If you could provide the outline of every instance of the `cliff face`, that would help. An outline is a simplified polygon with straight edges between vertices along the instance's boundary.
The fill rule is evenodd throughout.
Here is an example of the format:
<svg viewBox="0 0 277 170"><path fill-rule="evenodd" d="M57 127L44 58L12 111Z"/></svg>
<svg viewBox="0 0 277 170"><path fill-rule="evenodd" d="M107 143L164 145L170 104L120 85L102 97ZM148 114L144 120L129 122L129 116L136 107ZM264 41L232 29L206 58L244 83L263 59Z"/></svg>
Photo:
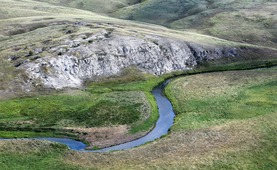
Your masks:
<svg viewBox="0 0 277 170"><path fill-rule="evenodd" d="M82 86L82 82L88 79L92 80L99 76L110 76L118 73L124 68L131 66L135 66L144 71L157 75L159 75L173 71L190 69L197 65L200 62L206 60L212 60L227 56L237 56L236 48L222 48L206 47L182 41L153 36L147 36L143 37L116 35L104 30L90 36L82 35L76 38L63 40L60 46L48 49L50 55L22 65L27 74L29 81L37 85L42 85L43 87L59 89L67 87L77 88Z"/></svg>

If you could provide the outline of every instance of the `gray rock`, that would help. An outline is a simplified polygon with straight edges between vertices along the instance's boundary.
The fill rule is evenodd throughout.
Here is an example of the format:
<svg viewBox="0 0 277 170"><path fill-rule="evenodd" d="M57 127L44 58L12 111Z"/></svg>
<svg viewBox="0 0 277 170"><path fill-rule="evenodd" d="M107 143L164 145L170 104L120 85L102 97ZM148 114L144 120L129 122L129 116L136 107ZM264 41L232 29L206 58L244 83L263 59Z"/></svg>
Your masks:
<svg viewBox="0 0 277 170"><path fill-rule="evenodd" d="M159 75L179 70L187 70L192 68L202 61L212 60L229 55L233 56L237 54L235 48L229 49L206 47L182 41L153 36L147 36L143 38L129 36L115 35L104 36L108 33L104 30L87 38L69 39L65 40L60 46L51 49L51 53L53 56L44 57L28 63L24 65L26 72L30 79L40 83L40 85L49 88L61 89L67 87L74 88L78 88L82 86L83 81L88 79L92 80L99 76L108 76L116 74L126 67L135 66L142 70L152 74ZM91 44L87 42L91 40Z"/></svg>

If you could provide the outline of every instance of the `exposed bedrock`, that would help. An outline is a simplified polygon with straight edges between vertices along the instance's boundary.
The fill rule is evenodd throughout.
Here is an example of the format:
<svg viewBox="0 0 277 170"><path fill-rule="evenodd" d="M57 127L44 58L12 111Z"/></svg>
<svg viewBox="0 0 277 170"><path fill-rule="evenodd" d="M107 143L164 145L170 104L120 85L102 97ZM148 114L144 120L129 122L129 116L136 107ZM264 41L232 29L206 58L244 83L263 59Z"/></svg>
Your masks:
<svg viewBox="0 0 277 170"><path fill-rule="evenodd" d="M20 67L27 71L26 72L30 82L45 87L59 89L67 87L77 88L82 86L83 81L88 79L92 80L100 76L110 76L118 73L124 68L132 66L136 66L137 68L152 74L159 75L173 71L190 69L197 65L199 62L213 60L223 57L234 56L238 55L236 48L211 47L207 47L179 40L168 39L154 36L137 37L117 35L110 35L110 33L105 30L91 36L83 37L81 36L74 39L68 39L63 41L60 46L48 49L50 55L25 64Z"/></svg>

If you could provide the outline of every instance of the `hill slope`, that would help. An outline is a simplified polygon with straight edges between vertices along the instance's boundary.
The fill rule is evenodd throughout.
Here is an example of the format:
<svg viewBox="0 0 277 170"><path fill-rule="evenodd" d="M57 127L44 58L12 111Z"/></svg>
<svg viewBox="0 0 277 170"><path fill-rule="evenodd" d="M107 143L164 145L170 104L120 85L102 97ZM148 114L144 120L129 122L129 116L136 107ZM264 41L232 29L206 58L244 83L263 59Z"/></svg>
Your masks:
<svg viewBox="0 0 277 170"><path fill-rule="evenodd" d="M120 73L120 71L131 66L136 66L140 69L149 73L159 75L173 71L190 69L200 64L204 61L215 61L220 59L221 63L251 60L260 60L275 59L276 50L257 46L229 41L222 39L195 33L172 30L161 26L146 24L112 18L87 11L73 8L57 6L42 2L38 2L30 0L23 1L5 0L1 0L1 16L0 25L2 29L0 30L1 70L1 90L3 95L23 91L27 92L36 91L42 88L54 88L75 87L80 88L86 80L95 80L100 77L109 76Z"/></svg>
<svg viewBox="0 0 277 170"><path fill-rule="evenodd" d="M271 0L193 0L195 1L187 0L167 0L169 1L159 0L131 1L122 0L118 1L110 1L104 0L100 2L96 0L89 1L85 0L64 1L62 0L41 0L39 1L49 2L58 5L68 6L106 14L113 17L124 19L140 21L167 26L174 29L185 30L189 30L214 36L230 40L274 47L276 47L277 31L277 11L276 13L277 3Z"/></svg>

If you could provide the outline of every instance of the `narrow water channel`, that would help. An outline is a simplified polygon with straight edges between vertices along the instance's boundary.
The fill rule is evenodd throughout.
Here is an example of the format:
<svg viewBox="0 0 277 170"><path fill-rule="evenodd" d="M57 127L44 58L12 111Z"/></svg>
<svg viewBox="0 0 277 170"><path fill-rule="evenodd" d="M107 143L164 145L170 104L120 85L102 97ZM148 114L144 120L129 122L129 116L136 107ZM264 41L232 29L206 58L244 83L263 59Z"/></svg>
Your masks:
<svg viewBox="0 0 277 170"><path fill-rule="evenodd" d="M164 89L168 83L168 81L165 81L165 82L158 86L153 89L152 93L154 96L156 100L159 112L159 117L153 130L149 133L143 137L140 138L133 141L101 149L97 150L85 150L86 146L85 144L79 141L77 141L65 138L37 138L35 139L52 141L67 145L70 149L78 151L89 152L105 152L119 150L123 150L128 149L139 146L159 138L168 133L168 131L173 124L174 122L174 117L175 115L173 111L173 108L170 102L163 94ZM1 140L12 140L10 139L0 139Z"/></svg>

